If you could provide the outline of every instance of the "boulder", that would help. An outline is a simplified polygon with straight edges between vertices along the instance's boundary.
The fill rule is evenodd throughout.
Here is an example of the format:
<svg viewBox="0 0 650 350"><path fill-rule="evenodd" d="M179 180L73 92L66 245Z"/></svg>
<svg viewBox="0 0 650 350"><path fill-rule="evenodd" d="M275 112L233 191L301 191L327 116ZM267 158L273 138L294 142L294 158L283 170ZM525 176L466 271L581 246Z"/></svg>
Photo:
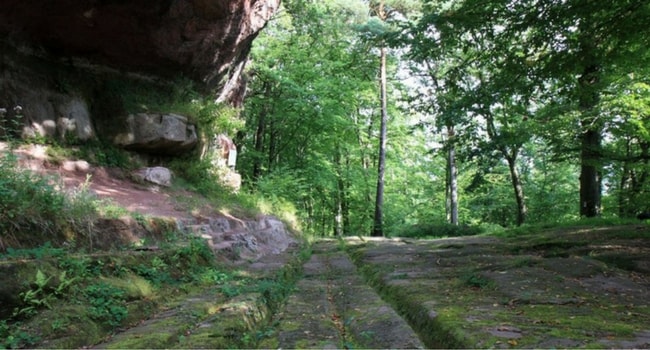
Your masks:
<svg viewBox="0 0 650 350"><path fill-rule="evenodd" d="M227 171L223 177L221 179L223 184L232 189L235 193L239 191L240 190L242 181L241 176L239 173L232 171Z"/></svg>
<svg viewBox="0 0 650 350"><path fill-rule="evenodd" d="M168 169L164 167L149 167L137 170L133 173L133 177L141 181L145 181L156 184L164 186L171 186L172 172Z"/></svg>
<svg viewBox="0 0 650 350"><path fill-rule="evenodd" d="M61 169L65 171L71 172L75 172L88 173L91 171L91 166L87 161L83 160L65 160L61 165Z"/></svg>
<svg viewBox="0 0 650 350"><path fill-rule="evenodd" d="M159 155L176 155L190 150L198 143L198 139L195 126L187 121L186 117L174 114L160 114L141 113L129 115L124 123L125 129L118 133L113 139L115 144L129 150Z"/></svg>

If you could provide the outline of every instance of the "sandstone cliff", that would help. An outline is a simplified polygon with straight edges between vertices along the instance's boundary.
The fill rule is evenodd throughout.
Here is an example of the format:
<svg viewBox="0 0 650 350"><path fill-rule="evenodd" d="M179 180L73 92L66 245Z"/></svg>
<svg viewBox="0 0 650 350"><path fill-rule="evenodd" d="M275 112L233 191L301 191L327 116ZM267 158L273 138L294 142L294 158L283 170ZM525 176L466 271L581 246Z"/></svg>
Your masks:
<svg viewBox="0 0 650 350"><path fill-rule="evenodd" d="M120 133L115 127L124 124L129 113L116 96L125 89L121 79L130 79L150 85L137 86L140 91L161 87L161 94L166 94L165 85L181 77L192 81L194 88L216 100L236 107L241 105L245 90L243 71L253 40L278 8L280 0L55 0L44 2L39 0L4 0L0 9L0 133L6 132L17 115L28 128L27 132L44 136L61 136L75 128L75 137L81 140Z"/></svg>

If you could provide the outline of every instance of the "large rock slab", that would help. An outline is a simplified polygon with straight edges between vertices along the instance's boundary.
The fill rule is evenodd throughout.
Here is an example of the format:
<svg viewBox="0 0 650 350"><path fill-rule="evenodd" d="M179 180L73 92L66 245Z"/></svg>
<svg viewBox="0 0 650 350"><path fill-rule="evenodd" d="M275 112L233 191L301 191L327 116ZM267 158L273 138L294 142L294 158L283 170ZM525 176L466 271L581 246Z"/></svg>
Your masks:
<svg viewBox="0 0 650 350"><path fill-rule="evenodd" d="M192 149L197 144L198 140L195 126L188 122L187 118L183 116L174 114L137 113L129 115L126 119L124 125L125 128L113 138L115 144L130 150L161 155L174 155L182 153Z"/></svg>
<svg viewBox="0 0 650 350"><path fill-rule="evenodd" d="M649 276L637 262L646 261L650 248L649 230L647 226L628 226L555 228L533 234L520 234L503 238L486 236L464 237L428 240L370 238L347 238L348 252L367 279L414 327L428 348L595 348L647 348L650 325L648 300Z"/></svg>

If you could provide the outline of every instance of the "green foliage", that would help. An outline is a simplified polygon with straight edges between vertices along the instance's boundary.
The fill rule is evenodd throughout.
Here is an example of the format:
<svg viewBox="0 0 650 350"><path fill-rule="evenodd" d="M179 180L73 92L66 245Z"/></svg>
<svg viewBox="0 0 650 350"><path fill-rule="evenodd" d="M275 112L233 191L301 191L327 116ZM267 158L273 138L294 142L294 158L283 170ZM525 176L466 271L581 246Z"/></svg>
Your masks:
<svg viewBox="0 0 650 350"><path fill-rule="evenodd" d="M109 98L120 104L125 113L176 113L188 117L193 122L198 123L198 130L207 137L211 137L217 133L225 133L232 136L243 126L243 122L239 117L239 110L216 102L210 93L200 92L191 80L182 77L165 85L119 78L113 78L106 81L104 89Z"/></svg>
<svg viewBox="0 0 650 350"><path fill-rule="evenodd" d="M16 159L10 154L4 154L0 159L0 228L4 233L5 238L0 240L0 248L7 248L7 242L2 241L12 238L16 241L16 236L27 230L35 230L39 229L51 234L55 229L53 223L59 220L59 216L63 211L65 198L55 190L53 185L44 178L35 176L30 172L15 170Z"/></svg>
<svg viewBox="0 0 650 350"><path fill-rule="evenodd" d="M173 261L177 267L185 269L190 269L194 266L200 266L210 262L214 259L214 253L208 245L203 239L197 237L193 237L189 240L189 244L178 249L173 256Z"/></svg>
<svg viewBox="0 0 650 350"><path fill-rule="evenodd" d="M460 278L462 284L471 288L480 289L490 288L494 286L494 282L477 272L472 271L468 271L463 274Z"/></svg>
<svg viewBox="0 0 650 350"><path fill-rule="evenodd" d="M414 94L415 108L431 115L430 123L439 129L447 125L456 125L456 145L460 154L474 161L479 160L480 175L488 175L493 171L488 163L498 156L514 164L522 176L526 194L519 198L528 202L530 211L528 218L537 221L555 218L562 220L581 214L577 189L580 185L585 191L598 192L600 184L588 185L586 172L581 183L577 173L592 167L611 173L608 191L617 196L618 203L604 207L632 217L635 206L644 205L645 180L647 152L644 119L647 114L647 92L642 83L648 74L647 29L638 30L639 23L650 23L650 6L642 1L608 3L573 0L564 2L549 1L542 4L524 3L512 5L496 0L480 2L431 1L425 4L421 18L403 27L401 40L392 44L407 48L409 57L417 63L413 68L417 75L425 78L422 84L435 93ZM500 185L486 186L494 196L476 202L492 208L480 215L482 221L511 225L516 202L504 203L507 194ZM582 164L570 177L560 169L561 182L540 183L544 178L528 176L540 169L530 163L562 162L566 165ZM544 152L527 159L523 156L533 143L535 149ZM587 146L586 131L599 135L597 140ZM530 195L530 187L546 187L550 195L540 191ZM559 175L547 171L543 176L547 178ZM510 174L514 182L516 174Z"/></svg>
<svg viewBox="0 0 650 350"><path fill-rule="evenodd" d="M114 167L125 169L129 169L134 168L135 165L128 152L115 146L116 145L101 141L89 141L76 148L76 152L71 155L77 158L86 160L92 164L99 166Z"/></svg>
<svg viewBox="0 0 650 350"><path fill-rule="evenodd" d="M11 259L42 259L46 257L58 257L62 256L67 252L61 248L56 248L52 247L51 242L46 242L45 244L39 247L31 248L17 249L10 247L7 248L5 254L0 255L1 257Z"/></svg>
<svg viewBox="0 0 650 350"><path fill-rule="evenodd" d="M22 113L22 106L15 106L12 111L8 111L7 109L0 105L0 141L6 141L13 142L16 138L20 137L21 126L22 126L24 117Z"/></svg>
<svg viewBox="0 0 650 350"><path fill-rule="evenodd" d="M1 258L11 260L16 259L37 258L39 266L29 277L25 285L13 300L3 301L3 314L0 320L0 348L31 347L40 343L40 339L36 335L51 339L64 335L68 338L70 330L91 327L107 333L138 316L139 312L153 312L157 303L154 299L167 296L199 286L225 286L233 295L248 291L251 279L240 276L236 278L231 270L218 267L212 252L204 240L197 238L185 241L186 235L174 233L174 244L160 244L162 250L152 254L138 254L128 253L112 255L98 255L74 254L67 249L55 248L48 244L40 248L24 249L11 249ZM65 316L70 312L74 312L73 316ZM62 317L52 317L60 313Z"/></svg>
<svg viewBox="0 0 650 350"><path fill-rule="evenodd" d="M287 169L280 169L259 179L257 183L256 191L260 196L258 202L258 206L262 212L269 214L273 213L281 218L293 223L292 227L298 227L296 208L294 203L302 203L309 195L308 186L305 182L305 179L298 172ZM302 219L308 219L303 217Z"/></svg>
<svg viewBox="0 0 650 350"><path fill-rule="evenodd" d="M101 216L107 218L117 218L126 217L132 214L125 208L121 206L116 204L110 200L103 199L97 201L97 209Z"/></svg>
<svg viewBox="0 0 650 350"><path fill-rule="evenodd" d="M455 225L444 223L437 224L431 223L423 223L410 226L408 226L394 232L396 233L389 235L393 237L418 238L430 238L453 237L476 235L483 233L480 227L464 225Z"/></svg>
<svg viewBox="0 0 650 350"><path fill-rule="evenodd" d="M98 320L113 328L120 326L122 322L128 315L128 311L125 302L124 291L120 289L105 283L99 283L88 286L84 289L83 294L88 300L91 306L88 310L89 316L94 319Z"/></svg>
<svg viewBox="0 0 650 350"><path fill-rule="evenodd" d="M189 111L191 117L192 116L199 127L199 131L208 138L221 133L228 135L234 135L244 127L244 122L240 117L240 112L238 109L214 102L209 96L208 98L196 99L192 100L191 104L192 110Z"/></svg>
<svg viewBox="0 0 650 350"><path fill-rule="evenodd" d="M253 74L249 85L253 93L249 94L243 111L246 122L243 146L238 168L253 190L265 194L271 205L289 209L289 203L296 208L296 216L303 220L303 230L321 235L334 232L338 206L345 212L338 213L341 222L347 222L344 229L347 235L364 226L368 200L372 196L375 172L368 171L375 157L375 124L378 96L375 76L379 61L369 45L359 40L355 26L367 22L368 6L360 1L312 2L297 1L284 4L289 15L271 23L256 41L251 55L253 59L250 69Z"/></svg>
<svg viewBox="0 0 650 350"><path fill-rule="evenodd" d="M82 278L98 277L101 272L101 262L98 260L94 262L90 258L84 257L73 257L63 256L59 258L58 263L58 267L68 272L72 275Z"/></svg>
<svg viewBox="0 0 650 350"><path fill-rule="evenodd" d="M54 178L49 178L35 174L29 171L16 168L16 158L11 154L5 154L0 157L0 230L4 233L0 240L0 250L6 250L10 245L17 246L24 244L36 244L46 241L60 241L78 236L90 239L92 234L92 221L97 215L93 198L88 194L87 186L83 186L67 196L57 190L57 186Z"/></svg>
<svg viewBox="0 0 650 350"><path fill-rule="evenodd" d="M218 269L214 268L206 268L193 273L193 279L199 283L203 285L220 285L232 279L232 276Z"/></svg>
<svg viewBox="0 0 650 350"><path fill-rule="evenodd" d="M227 284L222 286L221 286L220 290L222 294L228 298L232 298L241 294L242 293L242 289L240 286Z"/></svg>
<svg viewBox="0 0 650 350"><path fill-rule="evenodd" d="M189 189L196 191L203 194L214 194L228 192L220 183L217 178L212 172L213 166L208 159L185 158L173 160L169 165L174 172L188 184Z"/></svg>
<svg viewBox="0 0 650 350"><path fill-rule="evenodd" d="M56 280L59 284L55 286L51 285L52 276L47 276L39 269L36 273L34 280L30 285L30 288L20 293L21 305L15 309L11 317L14 318L29 318L35 315L40 309L47 308L51 308L52 301L59 297L63 297L65 292L76 282L77 278L68 278L66 271L62 271Z"/></svg>
<svg viewBox="0 0 650 350"><path fill-rule="evenodd" d="M264 303L272 310L279 310L281 306L293 290L293 285L285 280L263 280L257 282L256 287L256 291L262 295Z"/></svg>
<svg viewBox="0 0 650 350"><path fill-rule="evenodd" d="M21 329L21 323L8 323L4 320L0 320L0 348L5 349L16 349L29 347L36 344L40 339L40 338Z"/></svg>
<svg viewBox="0 0 650 350"><path fill-rule="evenodd" d="M133 272L151 282L154 286L159 287L165 284L172 284L176 282L173 277L172 277L167 265L164 261L157 257L148 264L143 263L132 267Z"/></svg>
<svg viewBox="0 0 650 350"><path fill-rule="evenodd" d="M295 206L277 191L287 191L281 193L290 193L290 184L285 181L286 187L282 188L276 188L276 190L233 193L233 189L223 184L221 178L222 174L215 170L209 159L186 158L172 161L169 166L179 178L183 179L183 186L202 195L209 201L219 206L228 204L220 209L235 214L247 216L255 215L259 213L272 213L286 222L293 228L299 228ZM180 201L193 202L189 199L180 199ZM193 206L197 203L188 203Z"/></svg>
<svg viewBox="0 0 650 350"><path fill-rule="evenodd" d="M45 289L51 277L46 277L41 270L38 270L36 274L34 282L35 287L19 294L25 306L14 311L13 317L30 317L34 315L38 309L44 307L51 308L50 301L52 297L49 293L46 293Z"/></svg>

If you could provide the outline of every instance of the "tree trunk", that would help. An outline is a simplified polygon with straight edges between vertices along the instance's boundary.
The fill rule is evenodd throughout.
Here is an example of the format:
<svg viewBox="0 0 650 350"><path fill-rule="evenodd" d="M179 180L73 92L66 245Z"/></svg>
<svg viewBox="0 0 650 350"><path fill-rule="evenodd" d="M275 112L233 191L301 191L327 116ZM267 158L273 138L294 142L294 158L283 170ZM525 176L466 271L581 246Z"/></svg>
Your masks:
<svg viewBox="0 0 650 350"><path fill-rule="evenodd" d="M459 225L458 212L458 187L457 170L455 154L455 132L453 126L447 126L448 138L448 144L447 173L448 181L447 214L449 222L454 225Z"/></svg>
<svg viewBox="0 0 650 350"><path fill-rule="evenodd" d="M598 151L600 144L601 135L599 130L587 130L582 137L581 165L580 184L580 198L581 204L580 215L587 217L598 217L601 213L601 176L598 163L599 162Z"/></svg>
<svg viewBox="0 0 650 350"><path fill-rule="evenodd" d="M511 178L511 182L513 186L514 191L517 205L517 225L520 226L525 222L527 214L527 207L525 201L523 186L521 182L521 178L519 173L516 167L516 157L510 157L506 157L509 167Z"/></svg>
<svg viewBox="0 0 650 350"><path fill-rule="evenodd" d="M596 65L591 65L586 67L582 75L579 80L579 99L582 116L581 121L582 132L581 137L581 162L580 185L580 215L586 217L596 217L601 215L601 190L602 186L600 164L602 129L601 123L595 115L595 108L598 104L599 96L595 86L598 82L599 78L599 67Z"/></svg>
<svg viewBox="0 0 650 350"><path fill-rule="evenodd" d="M256 153L253 162L253 171L252 175L253 181L259 180L262 170L262 155L264 152L264 140L266 124L266 111L263 111L258 117L258 121L255 136L255 149Z"/></svg>
<svg viewBox="0 0 650 350"><path fill-rule="evenodd" d="M380 140L379 145L378 173L375 203L375 210L373 226L371 235L380 237L384 235L383 228L383 205L384 183L385 163L387 124L387 102L386 87L387 83L386 72L386 48L382 46L380 49L380 88L381 110ZM381 11L383 11L383 6L381 6Z"/></svg>
<svg viewBox="0 0 650 350"><path fill-rule="evenodd" d="M271 173L275 165L278 161L278 156L276 148L277 148L277 133L275 129L275 120L271 119L268 124L268 152L267 156L268 160L267 169L267 173Z"/></svg>
<svg viewBox="0 0 650 350"><path fill-rule="evenodd" d="M642 169L637 177L635 182L633 182L633 205L635 206L633 210L638 211L650 211L650 206L644 201L642 206L639 202L639 199L646 197L646 184L649 176L648 169L649 155L650 147L650 143L646 142L640 142L642 162L643 166Z"/></svg>
<svg viewBox="0 0 650 350"><path fill-rule="evenodd" d="M631 165L631 161L627 160L632 157L631 145L632 139L631 137L625 137L625 155L621 165L621 176L618 185L617 198L618 196L618 211L619 217L633 217L635 214L633 210L633 205L631 204L633 201L635 184L634 177L634 172Z"/></svg>
<svg viewBox="0 0 650 350"><path fill-rule="evenodd" d="M341 183L343 190L343 195L341 203L341 208L343 220L343 234L346 235L350 234L350 207L348 195L348 189L350 188L350 184L348 180L348 176L346 176L341 179ZM346 152L345 156L346 174L349 174L350 163L350 159L348 154Z"/></svg>
<svg viewBox="0 0 650 350"><path fill-rule="evenodd" d="M346 183L343 174L343 168L341 158L341 149L337 147L334 160L337 178L336 216L335 219L335 236L341 236L346 235L348 228L349 220L348 215L347 192Z"/></svg>
<svg viewBox="0 0 650 350"><path fill-rule="evenodd" d="M646 196L646 184L648 177L648 160L650 157L650 143L646 142L639 142L641 165L640 169L636 161L630 160L635 158L632 148L632 139L628 137L625 159L622 165L622 169L618 192L619 214L620 217L633 217L642 212L650 210L650 206L643 200Z"/></svg>
<svg viewBox="0 0 650 350"><path fill-rule="evenodd" d="M623 167L620 182L619 180L618 199L618 205L619 217L633 217L634 212L631 212L631 204L633 195L631 181L632 183L632 172L629 166L627 161L623 162Z"/></svg>

